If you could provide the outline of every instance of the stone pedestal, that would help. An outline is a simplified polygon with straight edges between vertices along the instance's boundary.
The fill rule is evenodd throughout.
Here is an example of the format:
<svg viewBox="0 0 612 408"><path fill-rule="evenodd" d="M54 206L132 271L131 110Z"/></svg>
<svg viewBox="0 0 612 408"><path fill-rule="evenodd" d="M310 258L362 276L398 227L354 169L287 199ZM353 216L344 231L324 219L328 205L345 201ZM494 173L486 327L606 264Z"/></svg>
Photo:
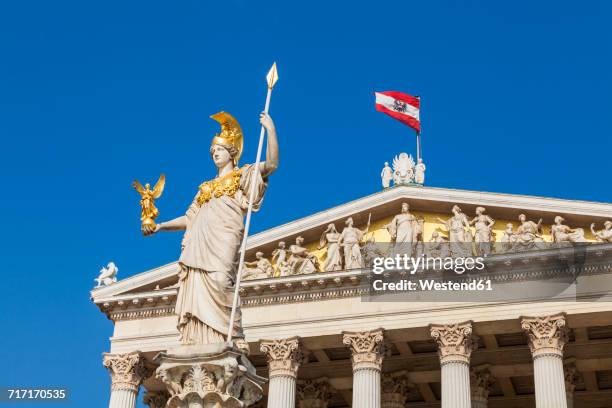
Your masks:
<svg viewBox="0 0 612 408"><path fill-rule="evenodd" d="M301 341L299 337L293 337L289 338L276 340L261 340L260 345L260 350L266 354L268 361L270 382L268 396L268 408L280 408L295 407L296 385L296 381L299 367L304 357L304 351L301 346Z"/></svg>
<svg viewBox="0 0 612 408"><path fill-rule="evenodd" d="M406 406L406 402L410 388L414 388L414 385L409 382L406 371L398 371L400 372L386 373L382 375L381 384L381 408L403 408Z"/></svg>
<svg viewBox="0 0 612 408"><path fill-rule="evenodd" d="M555 315L540 317L522 317L521 325L529 339L529 345L533 359L536 404L537 408L567 408L567 399L565 387L565 379L563 367L563 348L567 340L566 318L564 312Z"/></svg>
<svg viewBox="0 0 612 408"><path fill-rule="evenodd" d="M380 329L362 332L343 332L343 343L349 347L351 351L351 358L353 373L353 408L380 408L381 404L381 369L385 351L384 340L384 330Z"/></svg>
<svg viewBox="0 0 612 408"><path fill-rule="evenodd" d="M476 339L472 332L472 321L467 321L462 323L451 325L440 325L434 324L430 325L430 332L432 337L436 342L438 346L438 354L440 359L441 371L441 384L442 388L441 403L441 408L471 408L470 381L470 359L472 351L477 347Z"/></svg>
<svg viewBox="0 0 612 408"><path fill-rule="evenodd" d="M123 354L113 354L105 353L103 356L103 364L108 370L111 376L111 395L109 404L109 408L135 408L137 395L141 384L148 374L148 370L145 368L143 356L138 352Z"/></svg>
<svg viewBox="0 0 612 408"><path fill-rule="evenodd" d="M166 408L242 408L255 404L262 396L265 379L256 375L255 369L245 355L235 346L222 343L218 344L195 346L182 346L157 355L154 361L159 364L155 374L165 385L169 394Z"/></svg>
<svg viewBox="0 0 612 408"><path fill-rule="evenodd" d="M333 393L333 389L329 383L327 377L305 380L299 380L297 384L297 408L327 408L330 400Z"/></svg>
<svg viewBox="0 0 612 408"><path fill-rule="evenodd" d="M494 383L494 380L490 372L490 364L485 364L472 368L470 371L471 393L471 403L472 408L488 408L488 398L491 387Z"/></svg>

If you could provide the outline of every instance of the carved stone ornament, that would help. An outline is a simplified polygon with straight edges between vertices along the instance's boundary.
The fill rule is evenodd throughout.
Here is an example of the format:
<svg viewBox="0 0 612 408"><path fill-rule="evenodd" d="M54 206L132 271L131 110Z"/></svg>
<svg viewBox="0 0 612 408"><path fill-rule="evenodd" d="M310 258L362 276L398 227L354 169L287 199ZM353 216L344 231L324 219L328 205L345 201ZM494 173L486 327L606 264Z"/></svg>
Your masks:
<svg viewBox="0 0 612 408"><path fill-rule="evenodd" d="M572 394L575 390L576 386L576 382L579 380L580 376L577 370L576 363L576 359L573 357L566 359L563 363L564 369L565 389L567 394Z"/></svg>
<svg viewBox="0 0 612 408"><path fill-rule="evenodd" d="M381 328L362 332L342 332L343 336L343 344L349 347L352 355L351 359L353 368L353 371L366 368L380 370L384 356L385 351L384 338L384 330Z"/></svg>
<svg viewBox="0 0 612 408"><path fill-rule="evenodd" d="M381 408L401 408L405 407L406 402L410 388L414 388L414 385L409 382L406 370L397 372L383 374L381 378Z"/></svg>
<svg viewBox="0 0 612 408"><path fill-rule="evenodd" d="M137 393L139 387L142 382L148 375L149 371L146 369L144 357L138 352L123 354L115 354L105 353L103 356L103 364L108 370L111 376L111 391L124 390L129 390Z"/></svg>
<svg viewBox="0 0 612 408"><path fill-rule="evenodd" d="M166 391L147 391L144 396L143 401L150 408L165 408L168 400L170 398L170 394Z"/></svg>
<svg viewBox="0 0 612 408"><path fill-rule="evenodd" d="M260 345L261 352L265 353L267 357L269 366L269 377L280 376L289 376L297 379L297 373L300 365L304 359L305 352L302 348L300 337L296 337L274 340L261 340Z"/></svg>
<svg viewBox="0 0 612 408"><path fill-rule="evenodd" d="M565 344L568 340L568 329L566 325L566 313L558 313L558 314L541 317L521 317L521 326L523 330L527 335L529 339L529 346L534 359L541 356L548 355L554 355L561 358L563 355L563 349Z"/></svg>
<svg viewBox="0 0 612 408"><path fill-rule="evenodd" d="M491 374L489 364L485 364L476 367L472 367L470 371L471 393L472 402L479 402L486 403L492 386L495 382L495 381Z"/></svg>
<svg viewBox="0 0 612 408"><path fill-rule="evenodd" d="M326 377L321 377L323 378L304 380L299 380L296 387L297 403L297 408L327 408L329 402L334 392Z"/></svg>
<svg viewBox="0 0 612 408"><path fill-rule="evenodd" d="M450 325L444 325L430 324L430 333L432 337L436 342L438 346L438 353L441 365L453 362L459 362L469 364L472 351L476 350L477 346L477 337L472 332L472 321L468 321Z"/></svg>
<svg viewBox="0 0 612 408"><path fill-rule="evenodd" d="M221 344L211 345L202 346L187 346L156 356L155 361L160 364L156 371L157 378L163 382L170 395L166 408L186 408L192 406L213 406L217 408L240 408L249 406L260 400L263 394L263 385L267 380L256 375L254 366L250 362L238 349Z"/></svg>

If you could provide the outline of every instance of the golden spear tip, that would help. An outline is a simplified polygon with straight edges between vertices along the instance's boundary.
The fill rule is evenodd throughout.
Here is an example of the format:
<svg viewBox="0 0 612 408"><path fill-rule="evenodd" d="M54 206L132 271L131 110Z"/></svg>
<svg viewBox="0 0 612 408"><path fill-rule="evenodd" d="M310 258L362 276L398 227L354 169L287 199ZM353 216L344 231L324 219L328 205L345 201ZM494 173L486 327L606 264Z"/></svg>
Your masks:
<svg viewBox="0 0 612 408"><path fill-rule="evenodd" d="M274 62L266 77L267 82L268 84L268 88L272 89L277 81L278 79L278 75L277 71L276 62Z"/></svg>

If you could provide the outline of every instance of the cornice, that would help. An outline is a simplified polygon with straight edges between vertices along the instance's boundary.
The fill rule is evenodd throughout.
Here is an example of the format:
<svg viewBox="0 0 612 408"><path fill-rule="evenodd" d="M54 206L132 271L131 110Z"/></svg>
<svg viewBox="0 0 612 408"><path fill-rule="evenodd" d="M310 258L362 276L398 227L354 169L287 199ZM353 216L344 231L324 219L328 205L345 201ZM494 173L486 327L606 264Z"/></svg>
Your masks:
<svg viewBox="0 0 612 408"><path fill-rule="evenodd" d="M347 271L327 272L267 279L251 280L242 282L240 291L243 308L256 307L278 304L308 302L361 296L369 294L368 275L369 270L356 269ZM481 279L490 279L494 282L505 283L547 280L572 272L572 266L559 265L557 261L567 259L575 254L576 249L572 247L565 248L495 255L487 257L485 261L486 269L476 276ZM114 296L98 297L94 302L112 321L123 320L140 319L173 315L177 292L176 288L144 292L128 293ZM580 276L612 274L612 264L604 261L612 256L612 243L584 246L585 254L592 255L596 262L579 266ZM464 275L456 278L456 282L470 281L476 275ZM583 296L601 297L602 293L583 294ZM417 276L422 277L425 271L417 271Z"/></svg>

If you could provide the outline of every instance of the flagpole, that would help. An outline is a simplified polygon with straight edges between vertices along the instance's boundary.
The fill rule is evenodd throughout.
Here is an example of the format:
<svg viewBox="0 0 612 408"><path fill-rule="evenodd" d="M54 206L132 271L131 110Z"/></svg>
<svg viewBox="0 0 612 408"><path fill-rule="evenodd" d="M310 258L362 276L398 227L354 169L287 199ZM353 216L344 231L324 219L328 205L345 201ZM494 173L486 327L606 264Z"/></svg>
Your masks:
<svg viewBox="0 0 612 408"><path fill-rule="evenodd" d="M227 342L230 343L232 339L240 285L244 265L247 239L248 238L254 198L255 198L257 175L261 158L265 133L265 129L263 125L261 127L258 147L254 169L252 173L248 205L242 242L240 249L240 253L239 264L236 277L234 294L228 329ZM264 113L268 114L271 98L272 90L278 78L276 64L274 63L267 76L268 87L264 110Z"/></svg>
<svg viewBox="0 0 612 408"><path fill-rule="evenodd" d="M421 160L421 149L420 130L417 130L416 133L417 153L417 164L420 158ZM416 96L416 97L419 101L419 127L420 125L420 96Z"/></svg>

